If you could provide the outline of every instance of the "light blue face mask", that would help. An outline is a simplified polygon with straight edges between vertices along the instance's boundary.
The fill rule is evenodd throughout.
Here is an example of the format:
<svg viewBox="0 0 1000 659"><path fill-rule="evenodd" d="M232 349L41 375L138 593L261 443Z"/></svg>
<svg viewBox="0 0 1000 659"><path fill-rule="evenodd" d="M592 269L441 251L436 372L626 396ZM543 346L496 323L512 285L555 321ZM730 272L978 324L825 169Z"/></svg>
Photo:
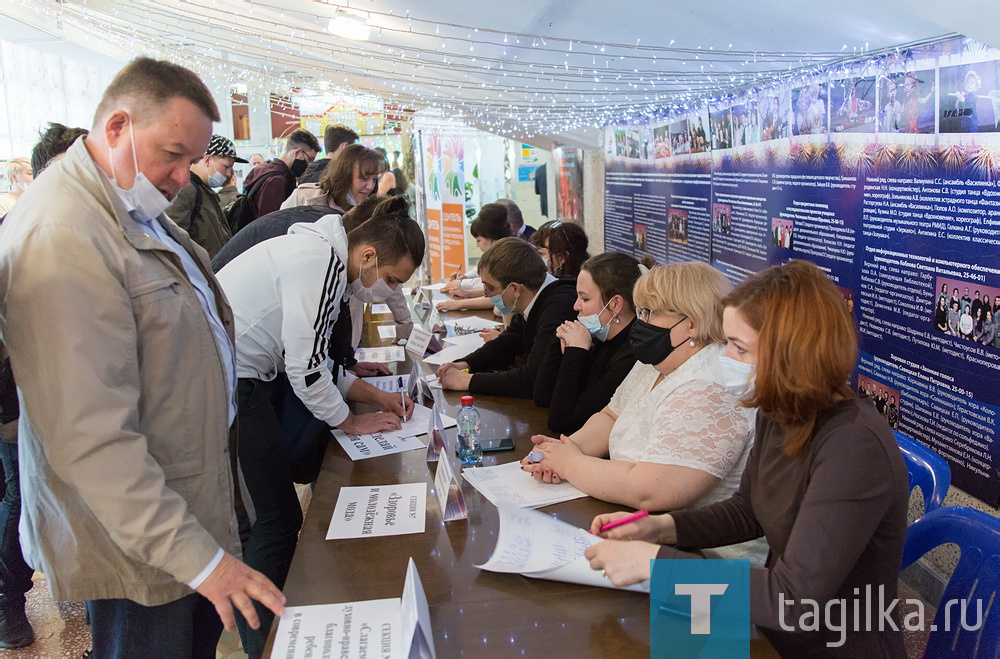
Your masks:
<svg viewBox="0 0 1000 659"><path fill-rule="evenodd" d="M734 395L741 398L745 397L753 391L755 375L755 365L744 363L723 355L719 357L719 366L722 372L723 385Z"/></svg>
<svg viewBox="0 0 1000 659"><path fill-rule="evenodd" d="M590 333L594 340L601 342L606 341L610 328L611 323L613 322L616 316L609 320L607 324L602 325L599 318L600 314L606 310L610 304L610 300L597 314L582 316L578 316L578 320Z"/></svg>
<svg viewBox="0 0 1000 659"><path fill-rule="evenodd" d="M515 309L515 305L505 305L502 297L504 293L510 285L509 283L500 294L494 296L490 296L490 300L501 314L502 315L509 315L514 313Z"/></svg>

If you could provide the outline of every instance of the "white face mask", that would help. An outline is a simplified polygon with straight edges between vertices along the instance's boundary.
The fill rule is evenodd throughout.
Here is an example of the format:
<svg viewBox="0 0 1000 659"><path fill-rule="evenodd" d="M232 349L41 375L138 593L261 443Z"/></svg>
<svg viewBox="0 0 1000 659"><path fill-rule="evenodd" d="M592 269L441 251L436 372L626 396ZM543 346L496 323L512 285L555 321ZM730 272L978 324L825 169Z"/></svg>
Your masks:
<svg viewBox="0 0 1000 659"><path fill-rule="evenodd" d="M755 375L755 365L744 363L723 355L719 359L719 366L722 373L723 385L734 395L741 398L748 396L753 391Z"/></svg>
<svg viewBox="0 0 1000 659"><path fill-rule="evenodd" d="M112 149L109 144L109 157L112 182L119 196L129 209L145 221L158 217L171 203L148 179L143 173L139 172L134 141L133 123L130 116L129 121L130 140L132 149L133 161L136 173L132 187L128 190L122 189L116 179Z"/></svg>
<svg viewBox="0 0 1000 659"><path fill-rule="evenodd" d="M362 277L363 269L359 269L359 277L351 283L352 294L360 300L372 304L381 303L391 295L394 291L385 280L378 276L378 272L377 253L375 259L375 272L376 280L371 287L365 287L362 282Z"/></svg>
<svg viewBox="0 0 1000 659"><path fill-rule="evenodd" d="M18 188L19 189L23 192L27 190L30 184L29 182L20 182L20 181L16 183L16 184Z"/></svg>

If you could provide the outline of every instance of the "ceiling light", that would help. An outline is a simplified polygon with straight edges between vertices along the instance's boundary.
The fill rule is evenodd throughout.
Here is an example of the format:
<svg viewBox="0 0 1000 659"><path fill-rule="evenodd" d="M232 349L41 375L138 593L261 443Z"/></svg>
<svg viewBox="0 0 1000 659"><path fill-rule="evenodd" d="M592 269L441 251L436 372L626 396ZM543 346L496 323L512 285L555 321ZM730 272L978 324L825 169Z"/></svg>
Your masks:
<svg viewBox="0 0 1000 659"><path fill-rule="evenodd" d="M329 26L329 32L336 36L347 39L360 41L369 39L371 31L368 21L368 16L357 13L340 11L331 19Z"/></svg>

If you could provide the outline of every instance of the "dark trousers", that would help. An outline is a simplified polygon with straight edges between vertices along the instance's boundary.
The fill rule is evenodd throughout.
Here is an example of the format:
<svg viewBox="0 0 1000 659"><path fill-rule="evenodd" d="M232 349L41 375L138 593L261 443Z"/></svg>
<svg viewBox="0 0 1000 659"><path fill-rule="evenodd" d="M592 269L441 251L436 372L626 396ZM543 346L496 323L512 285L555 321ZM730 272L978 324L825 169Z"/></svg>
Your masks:
<svg viewBox="0 0 1000 659"><path fill-rule="evenodd" d="M25 562L20 545L18 528L21 508L19 480L17 444L0 440L0 458L3 468L3 483L4 489L0 506L0 601L5 605L9 603L23 606L25 594L31 589L33 570Z"/></svg>
<svg viewBox="0 0 1000 659"><path fill-rule="evenodd" d="M164 605L148 607L126 599L91 600L85 603L90 622L93 648L90 656L96 659L111 659L141 657L156 657L160 659L214 659L223 625L213 605L199 594L193 594Z"/></svg>
<svg viewBox="0 0 1000 659"><path fill-rule="evenodd" d="M251 567L263 573L280 589L284 586L302 522L301 508L295 490L288 457L282 438L282 427L272 399L276 384L253 379L240 379L238 383L238 453L240 464L256 517L243 547L243 560ZM262 625L258 630L252 630L241 616L237 615L237 623L245 650L252 659L260 657L273 620L273 614L258 602L253 602Z"/></svg>

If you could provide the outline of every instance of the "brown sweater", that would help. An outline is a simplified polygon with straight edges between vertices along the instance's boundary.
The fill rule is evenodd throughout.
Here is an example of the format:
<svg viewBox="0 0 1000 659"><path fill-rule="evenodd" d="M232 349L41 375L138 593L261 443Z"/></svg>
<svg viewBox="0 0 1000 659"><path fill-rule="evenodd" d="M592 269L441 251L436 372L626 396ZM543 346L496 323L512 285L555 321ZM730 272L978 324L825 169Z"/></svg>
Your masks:
<svg viewBox="0 0 1000 659"><path fill-rule="evenodd" d="M879 586L883 586L887 604L897 597L897 581L906 527L908 480L905 465L889 427L871 406L852 398L834 405L819 416L812 439L803 454L792 458L783 451L783 428L758 413L756 438L738 491L729 499L709 506L674 512L679 547L692 550L726 545L765 536L770 548L766 569L754 569L750 578L751 618L782 656L905 657L901 634L884 621L885 630L880 632ZM804 597L820 604L819 622L823 623L828 600L845 599L846 637L839 647L827 647L827 642L840 643L841 632L821 626L819 631L782 631L779 616L779 594L785 595L784 627L797 627L803 613L814 609L800 605ZM871 631L866 631L865 587L871 585ZM690 555L671 547L663 547L657 558L684 558ZM833 606L834 626L839 629L841 605ZM854 599L860 599L858 624L854 623ZM890 617L901 629L898 605Z"/></svg>

